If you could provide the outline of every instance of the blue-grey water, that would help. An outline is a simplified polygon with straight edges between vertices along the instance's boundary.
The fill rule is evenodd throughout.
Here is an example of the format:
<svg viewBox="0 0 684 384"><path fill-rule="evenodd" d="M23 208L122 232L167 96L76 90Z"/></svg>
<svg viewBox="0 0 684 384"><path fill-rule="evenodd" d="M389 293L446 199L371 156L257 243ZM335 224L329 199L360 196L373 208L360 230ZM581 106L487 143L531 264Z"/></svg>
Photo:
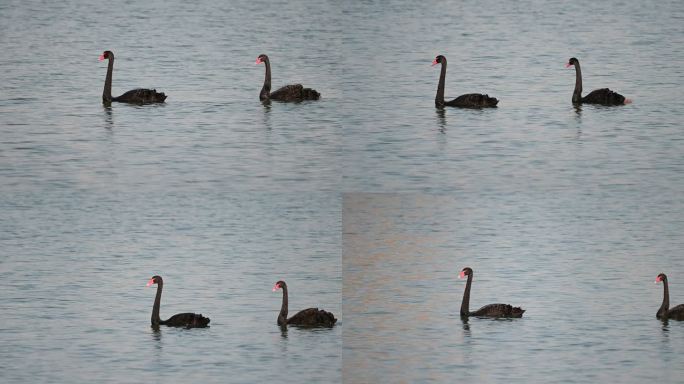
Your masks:
<svg viewBox="0 0 684 384"><path fill-rule="evenodd" d="M168 1L56 2L0 1L0 350L0 382L139 382L151 380L221 382L452 382L463 378L479 382L681 381L684 324L655 320L663 289L652 282L659 271L669 274L672 304L684 303L684 194L684 110L684 4L676 1L538 2L362 2ZM341 318L336 328L281 332L275 325L281 295L269 290L279 278L289 282L291 310L318 305ZM472 320L465 326L457 315L464 284L456 276L463 266L475 268L472 307L500 300L527 308L524 319L512 321ZM253 61L263 52L271 57L274 87L299 81L323 94L320 101L264 106L257 100L265 69ZM169 95L165 105L104 107L100 101L107 64L96 60L105 49L115 52L113 95L138 87L154 88ZM154 273L165 277L162 317L189 310L212 318L210 329L151 329L148 323L155 290L144 285ZM439 67L429 66L438 53L447 57L446 98L479 91L501 99L497 110L434 109ZM575 72L562 66L573 55L581 61L586 92L607 86L634 100L632 105L613 108L570 105Z"/></svg>
<svg viewBox="0 0 684 384"><path fill-rule="evenodd" d="M675 305L684 302L684 265L681 255L682 208L673 209L659 199L643 199L640 205L616 201L609 197L586 194L579 200L572 191L549 194L489 197L467 194L444 196L403 194L346 194L344 200L343 311L346 319L343 337L343 376L347 382L457 382L680 382L684 376L684 322L671 321L664 324L654 316L662 301L662 286L654 284L657 274L666 270L670 279L671 300ZM475 270L471 296L471 311L489 303L508 303L526 309L522 319L507 320L471 319L465 325L458 314L466 281L457 278L464 266Z"/></svg>

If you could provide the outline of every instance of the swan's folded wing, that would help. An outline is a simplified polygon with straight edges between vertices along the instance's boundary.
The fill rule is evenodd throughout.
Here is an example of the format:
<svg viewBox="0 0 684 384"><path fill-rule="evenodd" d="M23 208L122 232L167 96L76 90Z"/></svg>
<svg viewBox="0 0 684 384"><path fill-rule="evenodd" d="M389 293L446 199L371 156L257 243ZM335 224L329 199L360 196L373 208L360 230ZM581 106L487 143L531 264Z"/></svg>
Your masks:
<svg viewBox="0 0 684 384"><path fill-rule="evenodd" d="M476 108L496 106L498 99L481 94L477 93L471 93L462 95L451 101L446 104L449 105L460 106L467 107L472 107Z"/></svg>
<svg viewBox="0 0 684 384"><path fill-rule="evenodd" d="M607 88L598 89L591 92L581 99L585 103L589 103L607 105L620 105L625 103L625 97Z"/></svg>
<svg viewBox="0 0 684 384"><path fill-rule="evenodd" d="M680 304L668 310L668 318L678 320L684 320L684 304Z"/></svg>
<svg viewBox="0 0 684 384"><path fill-rule="evenodd" d="M502 304L498 303L496 304L492 304L486 305L471 314L475 316L494 317L521 317L525 310L518 307L514 307L508 304Z"/></svg>
<svg viewBox="0 0 684 384"><path fill-rule="evenodd" d="M205 317L201 314L189 313L181 313L172 316L162 323L169 326L194 328L195 327L205 327L209 324L210 320L209 318Z"/></svg>
<svg viewBox="0 0 684 384"><path fill-rule="evenodd" d="M270 99L279 100L293 100L302 99L302 95L303 87L301 84L294 84L288 85L282 87L275 91L270 93Z"/></svg>
<svg viewBox="0 0 684 384"><path fill-rule="evenodd" d="M316 308L309 308L299 312L287 320L287 323L292 325L309 326L333 326L337 320L332 313Z"/></svg>
<svg viewBox="0 0 684 384"><path fill-rule="evenodd" d="M166 99L166 95L162 92L157 92L156 89L147 89L137 88L129 91L115 98L116 101L132 103L137 103L142 104L162 102Z"/></svg>

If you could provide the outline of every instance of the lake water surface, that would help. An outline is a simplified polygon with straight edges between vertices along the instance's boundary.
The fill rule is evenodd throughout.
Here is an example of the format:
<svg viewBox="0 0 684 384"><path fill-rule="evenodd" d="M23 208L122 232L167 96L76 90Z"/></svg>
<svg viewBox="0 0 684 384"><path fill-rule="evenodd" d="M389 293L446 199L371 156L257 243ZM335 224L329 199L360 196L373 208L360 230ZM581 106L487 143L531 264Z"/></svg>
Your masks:
<svg viewBox="0 0 684 384"><path fill-rule="evenodd" d="M684 303L684 136L682 132L684 88L684 4L676 1L540 2L357 2L171 1L53 2L9 0L0 6L0 382L136 382L189 380L207 382L452 382L456 380L537 382L560 381L678 382L684 376L683 325L655 320L663 288L652 283L659 271L669 274L672 304ZM333 312L341 320L334 329L280 331L275 324L281 296L269 290L279 278L289 282L291 310L317 306ZM456 276L464 265L475 269L472 306L502 301L527 308L524 319L513 321L460 320L457 314L464 285ZM185 311L201 312L212 319L210 329L152 331L148 323L155 290L144 285L154 273L165 277L162 317ZM253 63L261 52L271 57L274 87L299 81L323 94L318 102L262 105L258 99L265 68ZM167 103L155 106L101 105L106 63L96 61L104 49L115 52L114 95L139 86L166 92ZM497 110L434 109L439 67L429 66L437 53L447 56L446 97L479 91L501 99ZM585 92L607 86L634 100L632 105L613 108L570 105L575 72L563 66L572 55L582 62Z"/></svg>

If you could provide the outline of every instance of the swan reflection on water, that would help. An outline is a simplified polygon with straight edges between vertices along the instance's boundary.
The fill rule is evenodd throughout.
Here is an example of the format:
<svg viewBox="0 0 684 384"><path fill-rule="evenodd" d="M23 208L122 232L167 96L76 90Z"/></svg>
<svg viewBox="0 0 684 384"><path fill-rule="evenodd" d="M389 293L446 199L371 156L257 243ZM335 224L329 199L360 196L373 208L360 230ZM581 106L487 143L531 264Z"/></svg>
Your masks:
<svg viewBox="0 0 684 384"><path fill-rule="evenodd" d="M444 108L442 107L438 107L435 109L437 116L437 120L439 128L437 129L442 133L446 133L446 113Z"/></svg>
<svg viewBox="0 0 684 384"><path fill-rule="evenodd" d="M462 323L463 329L466 336L471 336L469 321L469 318L466 316L460 316Z"/></svg>
<svg viewBox="0 0 684 384"><path fill-rule="evenodd" d="M573 108L578 118L581 118L582 112L582 105L580 104L573 104Z"/></svg>
<svg viewBox="0 0 684 384"><path fill-rule="evenodd" d="M112 131L114 123L113 120L113 115L112 111L111 102L107 103L103 103L103 107L105 114L104 116L105 120L105 128Z"/></svg>

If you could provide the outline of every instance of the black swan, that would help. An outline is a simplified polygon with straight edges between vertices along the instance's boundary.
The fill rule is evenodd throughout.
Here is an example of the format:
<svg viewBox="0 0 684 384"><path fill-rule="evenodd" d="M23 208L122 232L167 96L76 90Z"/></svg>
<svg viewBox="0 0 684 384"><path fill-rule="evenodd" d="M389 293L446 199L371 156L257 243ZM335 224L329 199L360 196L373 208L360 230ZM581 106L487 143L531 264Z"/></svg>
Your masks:
<svg viewBox="0 0 684 384"><path fill-rule="evenodd" d="M657 313L656 316L659 319L665 320L669 319L678 320L684 320L684 304L677 305L676 307L669 309L669 293L667 276L663 273L660 273L657 277L655 281L656 283L663 282L664 290L664 296L662 304Z"/></svg>
<svg viewBox="0 0 684 384"><path fill-rule="evenodd" d="M432 65L442 64L435 102L436 107L450 106L468 108L496 107L499 99L476 93L462 95L450 101L444 101L444 94L445 80L447 65L446 57L439 55L433 60Z"/></svg>
<svg viewBox="0 0 684 384"><path fill-rule="evenodd" d="M309 88L305 88L300 84L287 85L282 87L274 92L270 92L271 88L271 71L269 57L263 53L256 58L256 64L265 63L266 69L264 85L263 86L259 96L261 101L269 100L288 101L318 100L320 97L320 93L313 89Z"/></svg>
<svg viewBox="0 0 684 384"><path fill-rule="evenodd" d="M288 295L287 286L284 281L278 281L273 288L273 293L279 289L283 289L283 296L281 309L277 319L277 324L281 326L290 325L310 327L320 326L331 327L335 324L337 320L331 312L316 308L312 308L304 309L288 319Z"/></svg>
<svg viewBox="0 0 684 384"><path fill-rule="evenodd" d="M114 60L114 54L110 51L106 51L98 57L100 61L107 59L109 60L105 84L103 94L103 103L110 103L113 101L138 104L159 103L163 103L167 96L163 93L156 92L156 89L133 89L117 97L112 97L111 93L112 81L112 76Z"/></svg>
<svg viewBox="0 0 684 384"><path fill-rule="evenodd" d="M463 278L467 275L467 282L460 311L460 315L463 317L471 316L484 317L493 317L500 318L498 317L518 318L522 317L525 311L519 307L514 307L508 304L492 304L486 305L473 312L469 312L469 307L470 291L473 275L473 270L467 266L460 273L459 278Z"/></svg>
<svg viewBox="0 0 684 384"><path fill-rule="evenodd" d="M565 65L566 69L574 65L576 72L576 83L572 98L573 104L580 104L584 103L591 104L597 104L609 106L616 105L622 105L631 103L631 99L627 99L623 96L606 88L598 89L593 91L584 97L581 96L582 90L582 79L580 65L578 59L572 57Z"/></svg>
<svg viewBox="0 0 684 384"><path fill-rule="evenodd" d="M154 284L158 285L151 318L152 327L157 327L160 325L165 325L174 327L197 328L207 327L210 321L210 319L199 314L191 313L181 313L173 316L166 320L161 320L159 315L161 298L163 286L163 279L159 276L153 276L147 283L148 287Z"/></svg>

